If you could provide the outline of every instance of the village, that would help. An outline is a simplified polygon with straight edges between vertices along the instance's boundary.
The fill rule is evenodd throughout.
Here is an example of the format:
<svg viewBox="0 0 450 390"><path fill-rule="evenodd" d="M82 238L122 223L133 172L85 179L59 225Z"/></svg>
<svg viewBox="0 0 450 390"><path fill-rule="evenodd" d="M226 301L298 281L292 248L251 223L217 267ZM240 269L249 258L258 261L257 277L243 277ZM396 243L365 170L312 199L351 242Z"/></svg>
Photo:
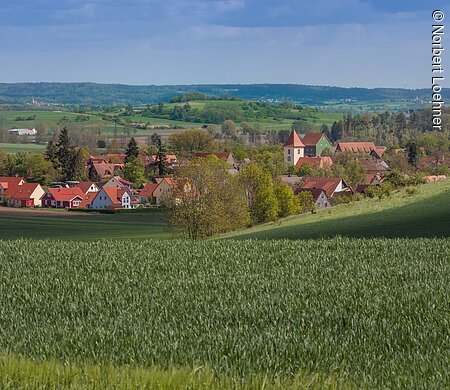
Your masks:
<svg viewBox="0 0 450 390"><path fill-rule="evenodd" d="M0 177L0 204L11 207L101 210L134 209L161 206L167 196L173 192L176 185L178 168L186 162L178 159L176 155L168 154L164 158L169 174L138 186L123 177L124 168L127 155L123 153L106 153L91 156L85 160L85 168L89 181L75 181L55 182L45 189L38 183L27 182L25 177ZM287 184L294 194L309 193L313 199L315 208L326 208L356 194L366 194L369 189L381 186L391 167L382 159L387 147L376 146L373 142L337 142L333 145L325 133L310 133L300 135L293 129L283 146L284 162L289 168L288 173L277 177L281 182ZM364 170L364 180L352 186L343 177L317 177L307 173L315 168L323 169L331 168L338 155L343 153L353 154ZM237 175L244 166L252 163L250 157L238 162L231 152L197 152L192 157L203 158L213 155L226 164L231 175ZM158 157L140 154L139 158L145 167L154 166ZM446 175L430 175L424 177L424 181L442 180ZM192 191L191 186L184 185L184 191ZM306 174L297 175L290 172L302 172Z"/></svg>

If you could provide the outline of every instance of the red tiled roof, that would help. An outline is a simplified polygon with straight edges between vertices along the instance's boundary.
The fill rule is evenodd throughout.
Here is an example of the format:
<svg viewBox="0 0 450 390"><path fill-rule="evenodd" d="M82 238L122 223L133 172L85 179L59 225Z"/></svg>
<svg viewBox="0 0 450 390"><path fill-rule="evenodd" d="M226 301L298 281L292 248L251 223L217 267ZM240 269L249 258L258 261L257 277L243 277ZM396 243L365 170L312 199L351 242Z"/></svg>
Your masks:
<svg viewBox="0 0 450 390"><path fill-rule="evenodd" d="M91 186L93 185L91 184L95 184L95 183L87 181L83 181L85 182L79 182L76 187L80 188L84 194L86 194Z"/></svg>
<svg viewBox="0 0 450 390"><path fill-rule="evenodd" d="M59 201L70 201L76 197L80 197L82 201L83 200L85 195L80 188L76 187L72 188L50 188L48 189L48 193L52 196L54 200Z"/></svg>
<svg viewBox="0 0 450 390"><path fill-rule="evenodd" d="M284 145L285 146L301 147L305 146L304 143L303 143L295 130L293 130Z"/></svg>
<svg viewBox="0 0 450 390"><path fill-rule="evenodd" d="M338 142L337 146L337 150L341 151L343 152L348 151L356 153L370 153L371 151L376 149L375 143L371 142Z"/></svg>
<svg viewBox="0 0 450 390"><path fill-rule="evenodd" d="M146 197L152 196L154 191L158 186L160 184L156 183L148 183L144 185L144 187L140 190L139 195L140 196L148 196Z"/></svg>
<svg viewBox="0 0 450 390"><path fill-rule="evenodd" d="M121 206L122 204L121 199L123 195L127 190L123 188L111 186L104 186L103 189L113 204L113 205L117 206Z"/></svg>
<svg viewBox="0 0 450 390"><path fill-rule="evenodd" d="M324 190L320 188L296 188L294 191L295 196L301 192L310 192L315 202L316 202Z"/></svg>
<svg viewBox="0 0 450 390"><path fill-rule="evenodd" d="M368 159L362 159L358 160L363 169L369 172L383 172L387 170L387 168L384 162L379 160L377 161L372 160Z"/></svg>
<svg viewBox="0 0 450 390"><path fill-rule="evenodd" d="M316 146L317 144L324 135L324 133L308 133L304 135L304 136L301 140L305 146Z"/></svg>
<svg viewBox="0 0 450 390"><path fill-rule="evenodd" d="M342 179L340 178L323 178L311 177L307 177L303 183L301 188L318 188L323 189L327 196L331 197L336 190Z"/></svg>
<svg viewBox="0 0 450 390"><path fill-rule="evenodd" d="M307 164L311 166L316 166L320 168L333 165L333 161L331 157L326 156L322 157L300 157L297 162L295 166L298 170L300 168L305 164Z"/></svg>
<svg viewBox="0 0 450 390"><path fill-rule="evenodd" d="M36 189L40 186L38 183L24 183L21 185L16 186L16 190L15 191L10 197L15 200L22 200L31 199L31 196Z"/></svg>

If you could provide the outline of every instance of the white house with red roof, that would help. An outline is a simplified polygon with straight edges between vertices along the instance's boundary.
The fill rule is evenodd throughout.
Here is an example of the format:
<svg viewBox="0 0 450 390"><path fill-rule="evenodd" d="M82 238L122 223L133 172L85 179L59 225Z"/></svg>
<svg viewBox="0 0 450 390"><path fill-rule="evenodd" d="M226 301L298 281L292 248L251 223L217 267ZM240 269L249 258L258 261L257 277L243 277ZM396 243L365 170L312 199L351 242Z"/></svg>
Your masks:
<svg viewBox="0 0 450 390"><path fill-rule="evenodd" d="M118 176L114 176L107 182L102 186L105 187L115 187L126 188L130 190L132 189L133 183L122 178L123 177Z"/></svg>
<svg viewBox="0 0 450 390"><path fill-rule="evenodd" d="M85 195L80 188L76 187L74 188L49 188L45 194L42 199L42 207L59 208L84 208Z"/></svg>
<svg viewBox="0 0 450 390"><path fill-rule="evenodd" d="M340 178L314 177L307 177L302 184L300 188L305 189L309 189L316 188L321 189L324 191L328 198L341 195L351 195L355 193L350 186L348 186L344 179Z"/></svg>
<svg viewBox="0 0 450 390"><path fill-rule="evenodd" d="M305 146L301 140L299 136L295 130L293 130L284 145L284 161L287 165L291 166L295 166L300 157L301 158L304 157L304 152Z"/></svg>
<svg viewBox="0 0 450 390"><path fill-rule="evenodd" d="M129 189L123 187L113 186L103 186L94 198L91 204L90 208L95 209L131 209L136 207L138 202L134 201L131 194Z"/></svg>
<svg viewBox="0 0 450 390"><path fill-rule="evenodd" d="M155 190L159 185L158 183L149 182L144 185L142 189L140 189L138 196L137 196L139 200L139 203L144 204L150 204L155 203L155 199L153 195Z"/></svg>

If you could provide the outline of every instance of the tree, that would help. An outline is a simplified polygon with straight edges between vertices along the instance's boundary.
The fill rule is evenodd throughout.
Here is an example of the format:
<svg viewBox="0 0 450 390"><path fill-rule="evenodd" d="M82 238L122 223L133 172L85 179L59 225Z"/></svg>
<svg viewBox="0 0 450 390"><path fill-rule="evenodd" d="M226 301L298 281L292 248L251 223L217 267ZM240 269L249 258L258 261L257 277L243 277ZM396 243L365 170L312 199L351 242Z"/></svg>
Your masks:
<svg viewBox="0 0 450 390"><path fill-rule="evenodd" d="M310 165L306 163L299 168L298 172L298 176L311 176L313 171L311 165Z"/></svg>
<svg viewBox="0 0 450 390"><path fill-rule="evenodd" d="M265 171L271 174L272 177L276 177L286 173L287 169L287 165L285 164L284 159L283 150L280 148L273 148L272 150L268 149L259 149L257 153L253 157L254 161Z"/></svg>
<svg viewBox="0 0 450 390"><path fill-rule="evenodd" d="M161 140L161 138L158 134L154 133L151 138L152 139L152 143L156 146L158 150L156 156L155 166L159 177L162 177L171 171L168 168L166 148L165 147Z"/></svg>
<svg viewBox="0 0 450 390"><path fill-rule="evenodd" d="M330 137L332 142L338 141L338 140L342 138L343 134L343 130L342 121L337 122L335 121L332 126L330 133L331 137Z"/></svg>
<svg viewBox="0 0 450 390"><path fill-rule="evenodd" d="M417 146L415 142L411 142L407 145L406 149L407 155L407 159L408 163L414 167L417 167L418 159L418 153Z"/></svg>
<svg viewBox="0 0 450 390"><path fill-rule="evenodd" d="M239 180L228 173L227 168L213 155L206 158L195 158L186 165L180 168L180 177L174 181L175 185L174 191L164 202L171 224L185 232L190 239L200 239L214 234L221 233L241 228L247 225L249 221L249 215L244 190Z"/></svg>
<svg viewBox="0 0 450 390"><path fill-rule="evenodd" d="M73 152L72 163L71 176L71 180L79 181L83 181L87 180L87 174L85 166L85 160L82 148L78 148L78 150Z"/></svg>
<svg viewBox="0 0 450 390"><path fill-rule="evenodd" d="M212 149L214 144L214 140L211 134L206 131L200 130L188 130L171 135L169 140L171 148L183 154L189 155L195 152L204 151L208 151Z"/></svg>
<svg viewBox="0 0 450 390"><path fill-rule="evenodd" d="M53 164L54 168L57 168L59 164L58 157L58 147L53 141L49 141L46 147L46 149L44 153L45 159Z"/></svg>
<svg viewBox="0 0 450 390"><path fill-rule="evenodd" d="M278 201L279 205L279 217L286 217L290 215L296 214L300 212L300 205L299 198L295 196L291 188L287 184L279 182L275 186L275 195Z"/></svg>
<svg viewBox="0 0 450 390"><path fill-rule="evenodd" d="M238 132L236 124L231 120L225 120L222 125L222 132L225 137L228 138L236 139L237 137Z"/></svg>
<svg viewBox="0 0 450 390"><path fill-rule="evenodd" d="M128 144L125 152L126 154L125 162L128 162L137 158L138 158L140 153L138 145L135 139L132 137L129 142Z"/></svg>
<svg viewBox="0 0 450 390"><path fill-rule="evenodd" d="M107 153L110 154L117 154L121 151L121 147L119 141L115 139L114 139L110 141L107 146Z"/></svg>
<svg viewBox="0 0 450 390"><path fill-rule="evenodd" d="M73 158L72 149L70 142L68 131L64 126L59 135L57 146L57 155L59 163L61 168L62 180L70 180L72 173L72 162Z"/></svg>
<svg viewBox="0 0 450 390"><path fill-rule="evenodd" d="M144 166L140 158L133 158L125 163L124 168L124 178L132 182L138 188L145 180L145 173Z"/></svg>
<svg viewBox="0 0 450 390"><path fill-rule="evenodd" d="M303 191L298 193L297 197L300 205L301 212L314 212L315 210L315 203L312 194L308 191Z"/></svg>
<svg viewBox="0 0 450 390"><path fill-rule="evenodd" d="M252 223L272 221L277 219L280 211L279 203L274 190L274 184L271 175L263 170L255 164L248 164L242 168L239 174L239 178L246 191L247 201L250 213Z"/></svg>

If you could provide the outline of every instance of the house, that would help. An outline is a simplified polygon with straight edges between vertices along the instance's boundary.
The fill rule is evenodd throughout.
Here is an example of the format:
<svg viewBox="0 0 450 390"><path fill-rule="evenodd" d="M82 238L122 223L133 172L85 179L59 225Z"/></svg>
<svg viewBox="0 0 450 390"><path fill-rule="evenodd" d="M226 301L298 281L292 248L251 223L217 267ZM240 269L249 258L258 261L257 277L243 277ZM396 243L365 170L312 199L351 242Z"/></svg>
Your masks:
<svg viewBox="0 0 450 390"><path fill-rule="evenodd" d="M133 200L129 189L123 187L111 186L103 186L94 198L89 208L96 209L131 209L137 207L137 202Z"/></svg>
<svg viewBox="0 0 450 390"><path fill-rule="evenodd" d="M158 183L149 182L144 185L137 196L138 199L140 204L150 204L155 203L155 200L153 194L155 190L158 186Z"/></svg>
<svg viewBox="0 0 450 390"><path fill-rule="evenodd" d="M356 186L355 192L358 193L366 193L367 190L371 185L376 186L380 186L382 183L382 179L380 174L376 173L377 174L371 173L367 173L365 179L364 183L361 183Z"/></svg>
<svg viewBox="0 0 450 390"><path fill-rule="evenodd" d="M386 147L384 146L376 146L370 153L371 156L377 159L382 159L382 157L386 150Z"/></svg>
<svg viewBox="0 0 450 390"><path fill-rule="evenodd" d="M308 157L312 157L321 156L324 149L332 149L332 144L328 138L325 133L306 133L301 140L304 145L304 156Z"/></svg>
<svg viewBox="0 0 450 390"><path fill-rule="evenodd" d="M383 173L390 169L389 168L389 167L385 161L380 159L381 160L369 159L360 159L358 160L360 164L367 173L372 173L374 174L379 173Z"/></svg>
<svg viewBox="0 0 450 390"><path fill-rule="evenodd" d="M45 192L39 183L23 183L17 186L15 190L10 196L8 201L8 205L14 207L36 207L41 206L41 199L45 193Z"/></svg>
<svg viewBox="0 0 450 390"><path fill-rule="evenodd" d="M84 181L80 182L77 182L79 183L75 186L81 189L83 193L87 194L88 193L97 193L99 190L99 188L96 183L89 181Z"/></svg>
<svg viewBox="0 0 450 390"><path fill-rule="evenodd" d="M159 206L162 202L164 198L165 197L173 191L174 187L174 183L172 179L170 178L156 178L157 186L154 190L153 192L153 196L155 199L155 204Z"/></svg>
<svg viewBox="0 0 450 390"><path fill-rule="evenodd" d="M360 153L364 153L371 154L375 150L377 154L381 153L382 147L380 147L376 146L373 142L337 142L336 152L345 152Z"/></svg>
<svg viewBox="0 0 450 390"><path fill-rule="evenodd" d="M129 190L131 190L133 185L133 183L122 178L123 177L118 176L114 176L107 182L103 185L103 187L107 186L108 187L114 186L120 188L126 188Z"/></svg>
<svg viewBox="0 0 450 390"><path fill-rule="evenodd" d="M8 132L10 134L14 134L20 136L33 136L37 134L37 132L35 128L24 128L20 129L9 129Z"/></svg>
<svg viewBox="0 0 450 390"><path fill-rule="evenodd" d="M304 149L305 145L303 143L295 130L292 130L291 134L287 140L284 145L284 161L287 165L291 166L295 166L299 158L304 157Z"/></svg>
<svg viewBox="0 0 450 390"><path fill-rule="evenodd" d="M80 188L77 187L73 188L49 188L47 192L42 198L42 207L61 208L83 208L85 195Z"/></svg>
<svg viewBox="0 0 450 390"><path fill-rule="evenodd" d="M294 194L297 195L302 192L307 192L311 193L314 203L316 207L321 208L331 207L331 204L324 190L320 188L297 188L294 190Z"/></svg>
<svg viewBox="0 0 450 390"><path fill-rule="evenodd" d="M281 175L283 176L279 176L280 181L288 185L293 188L298 187L298 184L301 182L302 178L296 175Z"/></svg>
<svg viewBox="0 0 450 390"><path fill-rule="evenodd" d="M0 202L5 202L10 198L11 194L15 193L17 187L25 183L25 181L23 177L12 177L0 176Z"/></svg>
<svg viewBox="0 0 450 390"><path fill-rule="evenodd" d="M304 181L300 188L316 188L323 189L328 198L336 196L345 195L350 195L355 193L347 183L341 178L307 177Z"/></svg>
<svg viewBox="0 0 450 390"><path fill-rule="evenodd" d="M100 162L92 162L87 166L89 179L95 182L97 182L103 179L108 177L112 177L120 166L112 163Z"/></svg>
<svg viewBox="0 0 450 390"><path fill-rule="evenodd" d="M119 163L124 164L126 159L127 155L123 153L105 153L107 154L102 154L89 157L91 161L96 162L113 163L111 164Z"/></svg>
<svg viewBox="0 0 450 390"><path fill-rule="evenodd" d="M234 157L231 152L198 152L200 153L195 153L195 157L203 158L208 156L210 155L214 155L220 159L226 161L230 166L234 167L236 163Z"/></svg>
<svg viewBox="0 0 450 390"><path fill-rule="evenodd" d="M297 161L295 165L296 168L299 169L304 165L307 164L312 167L323 169L323 168L330 167L333 165L333 161L331 157L326 156L322 157L316 156L318 157L300 157Z"/></svg>

